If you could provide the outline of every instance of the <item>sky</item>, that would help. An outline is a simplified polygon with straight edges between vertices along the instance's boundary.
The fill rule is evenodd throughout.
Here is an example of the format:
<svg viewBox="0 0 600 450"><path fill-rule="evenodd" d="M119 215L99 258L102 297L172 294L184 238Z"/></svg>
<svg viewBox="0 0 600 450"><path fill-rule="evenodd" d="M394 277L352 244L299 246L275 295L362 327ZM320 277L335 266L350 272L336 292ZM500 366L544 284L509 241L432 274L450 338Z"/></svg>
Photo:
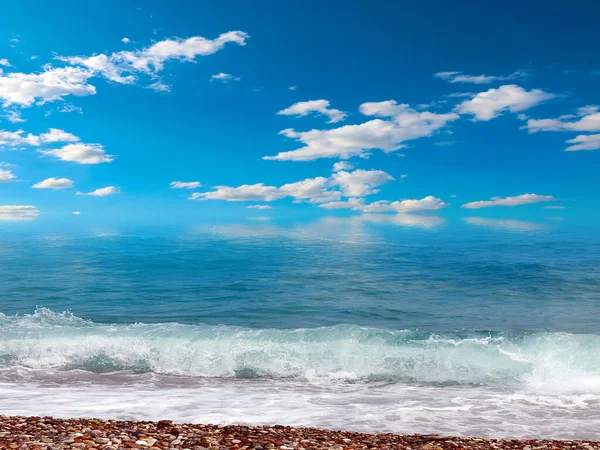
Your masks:
<svg viewBox="0 0 600 450"><path fill-rule="evenodd" d="M510 1L493 4L465 1L460 8L443 1L285 1L181 1L175 6L159 1L104 1L100 2L5 0L0 17L0 229L83 227L93 225L146 225L289 220L338 217L432 228L452 220L473 227L521 230L562 223L592 227L600 223L600 57L597 27L600 4L592 1Z"/></svg>

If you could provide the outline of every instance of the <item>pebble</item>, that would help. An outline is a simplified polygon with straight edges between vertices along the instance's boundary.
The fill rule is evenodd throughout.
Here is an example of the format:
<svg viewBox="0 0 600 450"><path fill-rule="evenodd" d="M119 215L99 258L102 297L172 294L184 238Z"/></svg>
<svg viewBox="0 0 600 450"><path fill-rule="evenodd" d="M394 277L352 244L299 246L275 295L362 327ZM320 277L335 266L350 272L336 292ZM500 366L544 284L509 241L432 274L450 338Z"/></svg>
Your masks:
<svg viewBox="0 0 600 450"><path fill-rule="evenodd" d="M246 450L485 450L600 450L600 442L584 441L493 439L469 438L434 435L368 434L343 431L265 425L256 427L242 426L177 424L167 420L156 422L143 422L88 419L56 419L49 417L13 417L0 415L0 449L49 450L90 449L113 450L136 449L153 450L223 450L227 449Z"/></svg>

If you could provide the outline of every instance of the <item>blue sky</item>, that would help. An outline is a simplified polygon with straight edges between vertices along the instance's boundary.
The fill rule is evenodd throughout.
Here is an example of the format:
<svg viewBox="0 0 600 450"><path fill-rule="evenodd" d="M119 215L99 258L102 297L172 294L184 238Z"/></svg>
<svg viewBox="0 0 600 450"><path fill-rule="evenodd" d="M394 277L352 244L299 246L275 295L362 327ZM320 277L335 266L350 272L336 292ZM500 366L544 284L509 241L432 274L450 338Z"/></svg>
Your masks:
<svg viewBox="0 0 600 450"><path fill-rule="evenodd" d="M476 226L519 229L519 224L546 223L594 224L599 222L600 104L600 70L596 21L600 8L595 2L505 2L497 6L465 2L458 9L443 2L273 2L179 2L177 9L162 2L95 2L83 8L79 2L6 1L0 21L0 228L107 225L190 224L202 222L361 216L374 221L433 224L429 216Z"/></svg>

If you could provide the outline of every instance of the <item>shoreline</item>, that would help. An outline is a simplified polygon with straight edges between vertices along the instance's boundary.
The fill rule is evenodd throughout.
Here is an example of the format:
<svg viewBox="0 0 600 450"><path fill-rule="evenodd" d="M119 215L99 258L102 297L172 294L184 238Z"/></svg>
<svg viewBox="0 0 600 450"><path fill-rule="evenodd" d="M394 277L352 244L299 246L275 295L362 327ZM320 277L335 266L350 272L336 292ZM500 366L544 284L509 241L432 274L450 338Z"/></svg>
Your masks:
<svg viewBox="0 0 600 450"><path fill-rule="evenodd" d="M150 449L184 449L195 450L248 449L265 450L270 449L293 450L331 449L342 450L367 449L446 450L492 449L555 450L559 449L582 450L600 450L600 441L527 439L490 439L433 435L371 434L346 431L271 425L258 426L181 424L166 420L156 422L107 420L81 418L63 419L44 417L0 416L0 449L91 449L114 450L131 448Z"/></svg>

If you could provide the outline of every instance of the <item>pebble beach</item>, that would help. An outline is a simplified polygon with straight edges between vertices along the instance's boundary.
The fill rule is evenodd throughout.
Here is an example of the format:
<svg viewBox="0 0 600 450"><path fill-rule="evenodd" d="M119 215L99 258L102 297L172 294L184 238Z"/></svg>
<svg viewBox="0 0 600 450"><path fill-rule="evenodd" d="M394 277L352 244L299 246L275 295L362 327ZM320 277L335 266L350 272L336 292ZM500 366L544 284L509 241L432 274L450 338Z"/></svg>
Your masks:
<svg viewBox="0 0 600 450"><path fill-rule="evenodd" d="M300 428L284 426L237 426L180 424L167 420L151 422L86 419L60 419L48 417L30 417L0 416L0 449L93 449L112 450L137 448L154 450L169 449L209 450L240 449L320 450L329 449L343 450L366 449L446 450L491 449L554 450L560 449L581 450L600 450L600 442L582 441L487 439L429 435L369 434L311 428Z"/></svg>

